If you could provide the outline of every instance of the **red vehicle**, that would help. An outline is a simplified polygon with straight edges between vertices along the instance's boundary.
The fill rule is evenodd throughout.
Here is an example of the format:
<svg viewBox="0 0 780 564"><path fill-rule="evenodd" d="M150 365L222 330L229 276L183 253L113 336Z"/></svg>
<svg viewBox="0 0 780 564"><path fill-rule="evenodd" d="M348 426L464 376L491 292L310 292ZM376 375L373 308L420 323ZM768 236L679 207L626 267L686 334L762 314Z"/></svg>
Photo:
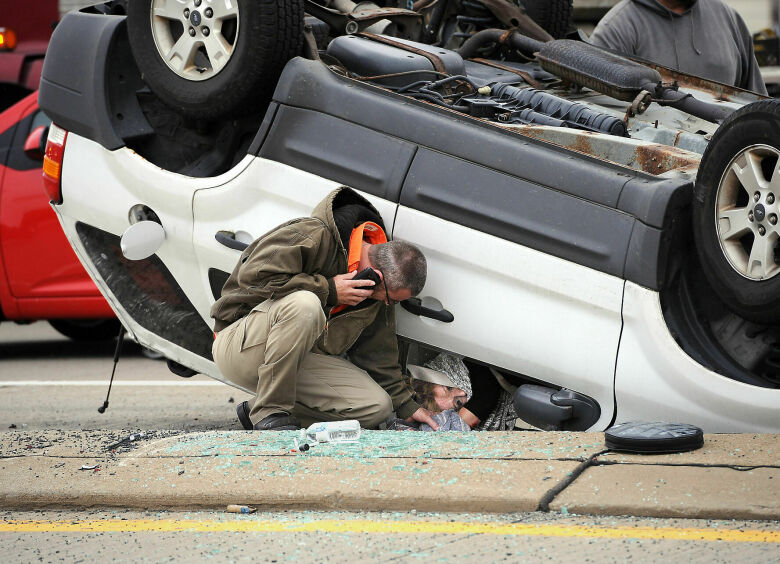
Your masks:
<svg viewBox="0 0 780 564"><path fill-rule="evenodd" d="M50 120L37 106L37 91L44 56L53 28L59 17L58 0L39 0L33 10L23 8L18 0L0 0L0 139L0 320L23 322L45 319L66 336L79 340L92 340L115 337L120 327L112 311L79 262L65 236L43 190L41 165Z"/></svg>
<svg viewBox="0 0 780 564"><path fill-rule="evenodd" d="M60 332L73 339L86 340L116 337L119 326L111 309L81 265L65 236L43 190L41 168L43 155L41 141L45 144L50 119L37 107L37 90L0 114L0 319L21 322L46 319Z"/></svg>
<svg viewBox="0 0 780 564"><path fill-rule="evenodd" d="M37 0L33 10L18 0L0 0L0 110L4 110L24 95L38 88L43 60L54 27L59 17L58 0Z"/></svg>

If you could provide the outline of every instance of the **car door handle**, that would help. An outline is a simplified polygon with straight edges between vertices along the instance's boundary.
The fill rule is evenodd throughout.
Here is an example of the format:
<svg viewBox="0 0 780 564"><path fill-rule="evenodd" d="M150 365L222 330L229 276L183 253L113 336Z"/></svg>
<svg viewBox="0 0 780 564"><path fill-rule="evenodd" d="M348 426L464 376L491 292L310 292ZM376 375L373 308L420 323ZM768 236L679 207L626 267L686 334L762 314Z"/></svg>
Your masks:
<svg viewBox="0 0 780 564"><path fill-rule="evenodd" d="M249 245L246 243L239 241L235 239L235 233L228 231L218 231L215 235L215 239L221 244L229 248L236 250L242 251L246 249Z"/></svg>
<svg viewBox="0 0 780 564"><path fill-rule="evenodd" d="M405 310L415 315L427 317L447 323L454 321L454 315L446 309L436 310L423 306L422 301L418 298L409 298L409 299L401 301L400 304Z"/></svg>

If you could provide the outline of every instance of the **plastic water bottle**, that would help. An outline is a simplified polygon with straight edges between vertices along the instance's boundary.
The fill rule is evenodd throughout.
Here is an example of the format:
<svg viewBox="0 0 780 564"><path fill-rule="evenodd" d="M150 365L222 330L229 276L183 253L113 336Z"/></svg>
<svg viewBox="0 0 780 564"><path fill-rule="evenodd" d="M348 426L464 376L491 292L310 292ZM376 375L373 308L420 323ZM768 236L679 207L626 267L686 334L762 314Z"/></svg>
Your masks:
<svg viewBox="0 0 780 564"><path fill-rule="evenodd" d="M355 420L345 420L343 421L321 422L314 423L308 427L302 435L302 438L320 443L331 442L353 442L359 439L361 430L359 421Z"/></svg>

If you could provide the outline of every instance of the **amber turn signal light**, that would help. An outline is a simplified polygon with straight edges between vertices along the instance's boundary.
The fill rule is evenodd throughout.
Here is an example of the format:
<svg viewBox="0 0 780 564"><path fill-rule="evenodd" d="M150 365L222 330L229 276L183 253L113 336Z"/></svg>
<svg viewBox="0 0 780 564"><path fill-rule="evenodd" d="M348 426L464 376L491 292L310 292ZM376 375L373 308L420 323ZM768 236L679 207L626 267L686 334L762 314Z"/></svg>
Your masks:
<svg viewBox="0 0 780 564"><path fill-rule="evenodd" d="M7 51L12 50L16 47L17 43L16 35L14 31L8 28L0 27L0 51Z"/></svg>

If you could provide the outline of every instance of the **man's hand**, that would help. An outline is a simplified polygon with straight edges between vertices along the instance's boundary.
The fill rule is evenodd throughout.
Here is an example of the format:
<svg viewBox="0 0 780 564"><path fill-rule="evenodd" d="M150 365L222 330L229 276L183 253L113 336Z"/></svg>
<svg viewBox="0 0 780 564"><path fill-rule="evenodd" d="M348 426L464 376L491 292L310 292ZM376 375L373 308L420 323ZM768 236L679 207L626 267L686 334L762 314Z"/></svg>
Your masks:
<svg viewBox="0 0 780 564"><path fill-rule="evenodd" d="M374 291L374 282L366 279L358 280L352 280L356 274L357 270L349 273L337 275L333 278L337 293L338 301L338 305L348 305L353 306L358 304L372 295Z"/></svg>
<svg viewBox="0 0 780 564"><path fill-rule="evenodd" d="M422 407L421 407L410 416L410 417L406 419L407 422L416 421L420 423L425 423L429 425L434 431L438 430L439 426L432 417L432 413L428 410Z"/></svg>

